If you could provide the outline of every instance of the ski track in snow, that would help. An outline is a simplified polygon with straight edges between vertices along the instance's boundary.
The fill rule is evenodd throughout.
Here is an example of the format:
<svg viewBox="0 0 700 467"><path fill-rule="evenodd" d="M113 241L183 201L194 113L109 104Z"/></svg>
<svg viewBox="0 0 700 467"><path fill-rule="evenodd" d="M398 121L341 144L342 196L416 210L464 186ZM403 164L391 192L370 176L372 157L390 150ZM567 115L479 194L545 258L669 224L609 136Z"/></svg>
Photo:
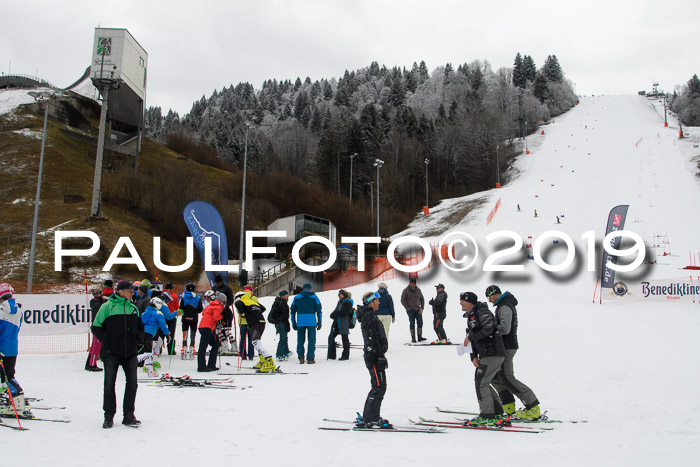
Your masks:
<svg viewBox="0 0 700 467"><path fill-rule="evenodd" d="M454 342L463 338L465 323L457 302L460 291L473 290L483 301L485 287L494 282L518 297L520 349L516 359L516 376L532 388L552 419L588 419L588 424L564 424L538 436L458 430L438 435L318 431L323 418L350 419L361 409L371 384L359 350L353 349L348 362L326 361L324 349L316 349L316 366L298 365L296 357L280 365L289 371L309 371L308 375L235 377L235 384L254 386L242 391L161 388L139 383L136 415L144 423L138 430L121 427L119 414L114 429L101 430L102 375L83 371L86 354L19 355L16 375L29 396L41 397L43 405L66 405L66 411L42 411L38 416L71 418L69 425L24 421L30 432L2 432L4 465L102 465L231 463L241 465L417 465L509 462L540 467L570 465L676 465L692 463L700 447L700 431L695 396L700 377L695 357L700 350L696 334L700 326L700 303L591 303L596 276L586 271L583 258L573 275L548 277L530 263L519 279L491 273L450 273L443 269L420 273L418 282L427 300L435 295L434 283L443 282L449 295L446 333ZM548 125L529 156L520 156L516 168L520 174L510 185L471 196L487 200L481 207L451 224L450 231L467 230L483 248L477 268L492 248L483 237L497 230L512 230L525 237L556 229L567 233L582 247L581 234L592 229L601 242L609 209L618 204L630 204L626 228L648 238L657 233L668 233L674 254L645 273L650 278L684 277L689 250L700 250L698 207L700 195L690 161L697 151L678 139L677 123L671 116L668 130L656 106L638 95L583 98L578 106ZM381 415L402 426L419 416L448 420L448 414L436 414L434 406L477 409L472 366L466 357L458 357L454 347L413 347L401 345L408 339L408 320L398 301L407 279L386 280L397 309L396 323L391 326L387 391ZM338 299L334 290L320 293L324 311L323 327L316 342L325 344L330 327L329 314ZM164 358L160 358L165 373L195 375L196 362ZM402 235L430 231L439 226L432 216L416 219ZM268 351L275 352L275 331L268 326L262 340ZM376 282L349 288L357 302ZM486 216L499 197L502 204L492 223L486 226ZM430 311L425 312L424 336L433 338ZM445 200L433 212L464 204L459 200ZM120 411L124 379L120 374L116 387ZM363 341L358 327L349 336L354 345ZM560 262L563 253L555 249L549 262ZM296 335L290 334L290 348L296 352ZM269 308L273 297L264 297L261 302ZM559 226L554 215L566 214ZM222 362L236 362L234 357L223 357Z"/></svg>

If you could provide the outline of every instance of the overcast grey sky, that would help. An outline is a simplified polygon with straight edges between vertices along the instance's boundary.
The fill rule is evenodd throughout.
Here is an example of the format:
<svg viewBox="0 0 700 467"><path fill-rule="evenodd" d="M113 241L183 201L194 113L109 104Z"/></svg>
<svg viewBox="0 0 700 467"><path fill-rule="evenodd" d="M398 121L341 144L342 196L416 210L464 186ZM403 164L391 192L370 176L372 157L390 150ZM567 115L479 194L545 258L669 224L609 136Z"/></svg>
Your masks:
<svg viewBox="0 0 700 467"><path fill-rule="evenodd" d="M327 78L340 77L346 69L353 70L377 63L408 68L424 59L430 71L449 62L455 66L478 59L488 61L494 70L512 66L515 53L530 54L540 68L548 54L555 54L578 94L629 93L651 88L652 80L659 81L661 89L671 91L700 71L697 34L700 23L700 2L693 0L640 1L496 0L479 1L403 0L229 0L53 1L6 1L0 9L0 71L40 76L58 86L66 86L79 77L90 62L95 27L127 28L149 54L147 105L177 110L182 116L190 110L193 101L222 87L247 81L259 89L265 79Z"/></svg>

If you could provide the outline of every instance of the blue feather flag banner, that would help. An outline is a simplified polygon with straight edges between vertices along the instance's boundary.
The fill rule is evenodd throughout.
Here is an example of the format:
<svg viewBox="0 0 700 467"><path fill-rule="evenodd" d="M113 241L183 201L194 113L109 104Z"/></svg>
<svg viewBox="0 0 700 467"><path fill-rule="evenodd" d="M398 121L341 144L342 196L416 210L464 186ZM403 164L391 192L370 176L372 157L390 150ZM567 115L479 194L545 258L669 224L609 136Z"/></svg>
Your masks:
<svg viewBox="0 0 700 467"><path fill-rule="evenodd" d="M208 262L212 265L217 265L228 266L228 250L227 245L226 232L223 220L217 209L209 203L202 201L193 201L186 206L183 212L184 219L187 226L204 265L206 270L207 262L205 255L205 238L211 238L211 257ZM228 284L228 272L224 271L206 271L207 277L212 287L214 284L214 279L217 274L221 275L225 284Z"/></svg>

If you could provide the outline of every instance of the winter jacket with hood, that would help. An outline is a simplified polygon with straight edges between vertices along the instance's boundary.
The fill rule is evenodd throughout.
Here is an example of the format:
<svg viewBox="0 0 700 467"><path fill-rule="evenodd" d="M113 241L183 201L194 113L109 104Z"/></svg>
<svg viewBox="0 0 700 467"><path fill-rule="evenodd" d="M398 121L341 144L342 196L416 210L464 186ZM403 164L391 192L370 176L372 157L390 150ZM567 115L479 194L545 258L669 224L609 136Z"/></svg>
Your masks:
<svg viewBox="0 0 700 467"><path fill-rule="evenodd" d="M212 330L212 331L216 328L216 324L222 319L223 315L224 304L216 300L212 300L202 312L202 318L199 324L198 328L208 328Z"/></svg>
<svg viewBox="0 0 700 467"><path fill-rule="evenodd" d="M394 305L392 296L389 294L388 290L384 288L379 288L378 293L380 296L380 304L378 309L376 313L378 315L390 315L392 318L395 317Z"/></svg>
<svg viewBox="0 0 700 467"><path fill-rule="evenodd" d="M518 320L516 307L518 303L517 299L506 290L494 304L495 308L495 316L499 332L502 336L505 349L519 349L517 337Z"/></svg>
<svg viewBox="0 0 700 467"><path fill-rule="evenodd" d="M334 311L330 315L331 319L337 322L338 333L342 335L349 334L350 328L349 328L353 313L353 302L352 298L346 298L339 300Z"/></svg>
<svg viewBox="0 0 700 467"><path fill-rule="evenodd" d="M125 358L135 356L138 352L144 337L144 325L140 317L139 312L134 303L115 293L100 308L91 329L96 338L103 344L102 354Z"/></svg>
<svg viewBox="0 0 700 467"><path fill-rule="evenodd" d="M148 305L141 316L141 319L144 324L144 332L154 337L159 329L160 329L165 336L170 334L168 330L164 313L160 310L156 309L153 305ZM164 305L165 310L169 309Z"/></svg>
<svg viewBox="0 0 700 467"><path fill-rule="evenodd" d="M494 356L505 357L505 350L501 336L497 328L494 316L489 309L487 304L482 302L477 302L470 312L465 313L468 325L467 330L467 335L472 345L473 351L470 358L480 358Z"/></svg>
<svg viewBox="0 0 700 467"><path fill-rule="evenodd" d="M357 309L357 319L359 320L364 341L364 357L365 363L368 368L377 364L379 358L384 357L388 347L388 343L383 325L373 310L367 306L363 305Z"/></svg>
<svg viewBox="0 0 700 467"><path fill-rule="evenodd" d="M304 289L299 294L295 296L290 308L291 314L291 319L293 327L315 326L322 321L322 307L320 301L314 292L308 289Z"/></svg>
<svg viewBox="0 0 700 467"><path fill-rule="evenodd" d="M407 310L414 310L423 309L425 304L424 297L419 287L417 285L413 290L409 284L403 291L401 297L401 303L403 307Z"/></svg>
<svg viewBox="0 0 700 467"><path fill-rule="evenodd" d="M180 302L180 307L183 311L183 322L188 323L196 323L198 319L198 315L202 313L203 307L201 297L197 296L195 292L185 291Z"/></svg>

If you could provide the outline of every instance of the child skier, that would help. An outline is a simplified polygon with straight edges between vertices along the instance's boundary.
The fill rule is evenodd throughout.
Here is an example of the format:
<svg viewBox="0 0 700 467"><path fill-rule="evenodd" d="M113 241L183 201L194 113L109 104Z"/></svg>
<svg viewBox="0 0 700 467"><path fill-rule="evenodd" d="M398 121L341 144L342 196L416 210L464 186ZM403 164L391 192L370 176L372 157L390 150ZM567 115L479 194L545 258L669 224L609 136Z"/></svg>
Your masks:
<svg viewBox="0 0 700 467"><path fill-rule="evenodd" d="M182 323L183 341L181 355L182 359L193 359L195 354L195 340L199 315L202 313L203 307L200 297L195 294L195 283L190 283L186 285L186 289L180 302L180 310L182 310ZM188 332L190 337L190 345L188 350L187 343L187 338Z"/></svg>
<svg viewBox="0 0 700 467"><path fill-rule="evenodd" d="M24 413L26 409L23 390L15 378L15 367L18 351L18 335L22 320L22 316L19 305L15 303L13 286L6 283L0 283L0 359L2 363L2 371L0 371L0 404L0 414L7 414ZM8 397L8 386L11 397Z"/></svg>
<svg viewBox="0 0 700 467"><path fill-rule="evenodd" d="M162 337L166 337L170 335L166 322L164 311L170 313L168 309L160 298L156 297L151 299L149 304L141 316L144 326L144 353L138 356L139 360L144 364L144 370L150 376L158 376L157 368L161 368L159 362L153 360L153 343Z"/></svg>

